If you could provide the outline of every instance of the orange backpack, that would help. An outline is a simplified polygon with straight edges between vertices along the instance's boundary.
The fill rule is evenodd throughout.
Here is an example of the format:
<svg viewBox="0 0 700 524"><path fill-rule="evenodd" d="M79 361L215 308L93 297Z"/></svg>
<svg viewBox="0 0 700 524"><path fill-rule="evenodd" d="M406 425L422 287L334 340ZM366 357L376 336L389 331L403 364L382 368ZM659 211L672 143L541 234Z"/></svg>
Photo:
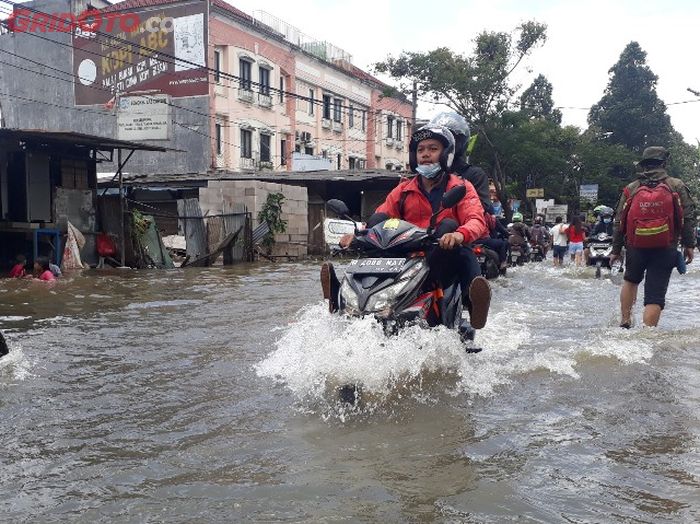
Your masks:
<svg viewBox="0 0 700 524"><path fill-rule="evenodd" d="M621 228L625 235L627 246L635 248L665 248L671 246L682 228L683 220L682 208L679 195L664 181L645 183L630 191L629 186L624 189L626 200L621 219Z"/></svg>

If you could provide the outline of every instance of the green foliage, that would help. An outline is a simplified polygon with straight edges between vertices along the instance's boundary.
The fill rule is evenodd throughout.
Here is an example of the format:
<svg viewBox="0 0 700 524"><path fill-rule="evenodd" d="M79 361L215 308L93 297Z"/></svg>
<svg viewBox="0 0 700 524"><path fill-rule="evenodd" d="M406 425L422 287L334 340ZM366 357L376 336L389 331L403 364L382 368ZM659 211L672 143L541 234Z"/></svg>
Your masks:
<svg viewBox="0 0 700 524"><path fill-rule="evenodd" d="M257 216L259 222L267 222L269 226L270 230L260 243L267 248L268 254L275 242L274 234L286 232L287 222L281 218L282 214L282 205L285 198L282 193L269 193L266 200Z"/></svg>
<svg viewBox="0 0 700 524"><path fill-rule="evenodd" d="M520 98L520 109L533 118L549 120L557 124L561 124L562 115L560 110L554 108L554 102L552 96L553 86L541 73L523 93Z"/></svg>
<svg viewBox="0 0 700 524"><path fill-rule="evenodd" d="M640 155L644 148L651 145L670 146L673 130L665 105L659 98L656 92L657 77L646 64L646 54L637 42L629 43L623 51L617 63L609 70L610 78L604 94L600 101L591 108L588 119L591 127L600 130L601 138L612 144L620 144Z"/></svg>

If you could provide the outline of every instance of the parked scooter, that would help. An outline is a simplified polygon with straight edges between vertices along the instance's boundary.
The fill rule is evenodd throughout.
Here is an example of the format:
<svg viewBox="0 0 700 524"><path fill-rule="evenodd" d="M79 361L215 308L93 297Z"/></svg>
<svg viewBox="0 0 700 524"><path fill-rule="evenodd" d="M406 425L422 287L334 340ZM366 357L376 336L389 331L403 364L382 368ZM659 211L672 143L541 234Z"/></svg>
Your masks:
<svg viewBox="0 0 700 524"><path fill-rule="evenodd" d="M612 237L603 231L594 237L591 237L588 248L589 250L588 265L596 267L596 278L601 278L602 268L611 268L610 262L610 258L612 254Z"/></svg>

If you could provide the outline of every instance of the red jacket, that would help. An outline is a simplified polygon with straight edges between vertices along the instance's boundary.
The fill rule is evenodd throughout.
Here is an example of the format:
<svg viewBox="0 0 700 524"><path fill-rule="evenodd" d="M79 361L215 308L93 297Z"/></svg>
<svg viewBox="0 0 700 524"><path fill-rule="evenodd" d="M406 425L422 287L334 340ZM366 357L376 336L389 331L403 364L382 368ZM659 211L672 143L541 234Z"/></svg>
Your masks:
<svg viewBox="0 0 700 524"><path fill-rule="evenodd" d="M401 183L390 192L384 203L377 208L376 212L386 213L391 218L399 218L412 223L421 228L427 228L430 224L430 218L432 214L431 204L419 186L420 175ZM462 184L467 187L467 192L464 198L453 208L442 210L436 217L436 224L447 218L452 218L460 225L457 230L464 236L464 243L469 243L489 235L489 231L484 219L484 212L477 193L472 184L455 175L449 175L446 191L458 185ZM402 193L407 193L403 206L403 217L399 209Z"/></svg>

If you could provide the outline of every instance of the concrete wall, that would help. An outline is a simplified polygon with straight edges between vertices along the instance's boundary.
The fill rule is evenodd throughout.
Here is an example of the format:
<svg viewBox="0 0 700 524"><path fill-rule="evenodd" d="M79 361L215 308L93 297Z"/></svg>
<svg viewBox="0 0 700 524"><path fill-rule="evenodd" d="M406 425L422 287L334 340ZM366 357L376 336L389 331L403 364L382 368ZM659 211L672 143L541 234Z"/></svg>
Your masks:
<svg viewBox="0 0 700 524"><path fill-rule="evenodd" d="M229 204L243 203L252 215L254 226L258 225L257 215L261 210L269 194L280 192L285 196L282 206L282 219L287 221L287 232L275 236L276 243L272 252L273 255L305 256L308 252L308 197L307 188L280 184L256 181L210 181L208 188L200 188L199 193L200 206L203 214L217 214L223 212L224 201Z"/></svg>
<svg viewBox="0 0 700 524"><path fill-rule="evenodd" d="M100 105L76 107L72 83L73 59L71 34L58 32L0 34L0 49L15 54L0 53L1 60L14 65L0 65L0 106L6 128L16 128L72 131L117 139L116 113ZM209 96L185 98L172 98L172 117L170 140L148 142L156 145L183 150L187 153L158 153L138 152L134 154L124 170L130 173L204 173L211 165L210 139L201 134L209 135ZM51 13L71 11L71 0L38 0L24 4L38 10ZM112 164L98 164L98 172L114 172L117 168ZM46 103L23 100L17 97L42 101ZM185 125L195 131L183 128L173 122ZM53 69L44 68L41 64L45 64Z"/></svg>

